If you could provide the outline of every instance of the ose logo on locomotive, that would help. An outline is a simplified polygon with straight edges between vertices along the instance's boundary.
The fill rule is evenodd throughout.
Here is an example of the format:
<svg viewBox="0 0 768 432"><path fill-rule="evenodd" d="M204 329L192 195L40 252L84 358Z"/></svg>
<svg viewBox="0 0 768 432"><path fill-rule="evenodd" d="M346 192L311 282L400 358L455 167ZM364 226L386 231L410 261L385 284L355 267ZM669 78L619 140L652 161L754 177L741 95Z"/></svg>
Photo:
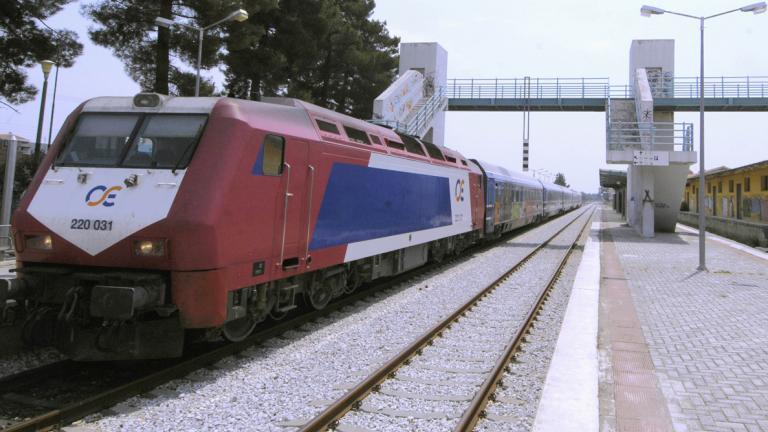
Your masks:
<svg viewBox="0 0 768 432"><path fill-rule="evenodd" d="M114 205L114 202L109 200L114 200L116 196L115 192L122 190L122 186L115 186L108 188L103 185L98 185L91 189L86 195L85 200L88 206L94 207L100 205L102 205L106 207L110 207ZM103 192L101 196L97 200L92 201L92 195L97 191Z"/></svg>
<svg viewBox="0 0 768 432"><path fill-rule="evenodd" d="M464 201L463 192L464 194L464 183L465 183L463 179L459 179L456 181L455 190L455 199L457 203L460 202Z"/></svg>

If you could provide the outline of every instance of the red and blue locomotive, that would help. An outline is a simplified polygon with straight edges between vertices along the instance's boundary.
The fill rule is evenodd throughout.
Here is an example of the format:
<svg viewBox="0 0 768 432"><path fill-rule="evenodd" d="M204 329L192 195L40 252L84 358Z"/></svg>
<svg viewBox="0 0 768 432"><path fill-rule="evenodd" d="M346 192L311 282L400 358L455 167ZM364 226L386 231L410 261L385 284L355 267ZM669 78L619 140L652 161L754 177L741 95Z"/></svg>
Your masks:
<svg viewBox="0 0 768 432"><path fill-rule="evenodd" d="M75 359L94 360L180 356L187 334L218 335L237 342L268 317L279 320L302 301L318 309L369 281L394 275L456 253L474 243L580 205L580 194L464 157L455 151L290 98L255 102L224 98L190 98L140 94L135 97L102 97L83 102L68 118L14 215L13 233L18 257L17 279L0 290L0 297L16 299L25 309L23 335L29 343L55 346Z"/></svg>

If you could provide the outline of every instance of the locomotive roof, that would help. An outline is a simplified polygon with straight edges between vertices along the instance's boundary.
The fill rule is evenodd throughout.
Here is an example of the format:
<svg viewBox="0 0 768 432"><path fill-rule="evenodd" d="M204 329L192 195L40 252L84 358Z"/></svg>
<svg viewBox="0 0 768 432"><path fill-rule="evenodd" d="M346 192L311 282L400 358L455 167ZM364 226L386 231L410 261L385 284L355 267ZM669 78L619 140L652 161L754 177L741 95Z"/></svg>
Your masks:
<svg viewBox="0 0 768 432"><path fill-rule="evenodd" d="M129 96L111 97L98 97L86 101L83 106L83 112L136 112L159 113L210 113L216 110L229 110L231 115L249 123L253 127L265 130L279 130L295 137L313 140L329 139L321 135L316 123L316 119L337 123L343 126L350 127L396 142L403 141L393 130L293 98L267 97L260 102L224 97L180 97L159 95L160 105L152 107L138 107L134 105L134 98ZM444 147L439 147L443 154L459 160L467 160L458 151ZM385 146L380 148L392 153L399 153ZM464 168L474 170L470 165ZM340 134L338 138L345 138Z"/></svg>

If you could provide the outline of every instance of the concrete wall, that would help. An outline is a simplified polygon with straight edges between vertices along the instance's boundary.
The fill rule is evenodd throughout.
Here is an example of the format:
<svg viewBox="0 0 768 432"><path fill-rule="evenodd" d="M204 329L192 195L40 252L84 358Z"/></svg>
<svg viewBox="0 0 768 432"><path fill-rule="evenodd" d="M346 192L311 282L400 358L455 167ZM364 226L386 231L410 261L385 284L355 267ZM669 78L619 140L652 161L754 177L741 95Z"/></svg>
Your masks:
<svg viewBox="0 0 768 432"><path fill-rule="evenodd" d="M674 77L674 40L670 39L666 40L660 39L653 40L633 40L630 49L629 81L630 86L633 86L635 81L635 71L639 68L660 68L663 76Z"/></svg>
<svg viewBox="0 0 768 432"><path fill-rule="evenodd" d="M420 72L413 70L408 70L400 74L399 78L391 85L378 97L374 100L373 115L373 119L397 122L403 122L410 113L413 108L423 97L424 76Z"/></svg>
<svg viewBox="0 0 768 432"><path fill-rule="evenodd" d="M749 222L733 219L719 217L707 216L706 219L707 231L732 239L751 246L755 246L768 247L768 224L762 224ZM694 227L698 227L698 214L691 212L680 212L678 218L679 222Z"/></svg>
<svg viewBox="0 0 768 432"><path fill-rule="evenodd" d="M413 69L422 73L427 81L431 81L434 89L444 87L447 83L447 51L437 43L402 43L400 46L400 55L399 72L401 76L407 71ZM424 137L437 145L444 145L445 117L445 112L442 111L435 114L431 128Z"/></svg>

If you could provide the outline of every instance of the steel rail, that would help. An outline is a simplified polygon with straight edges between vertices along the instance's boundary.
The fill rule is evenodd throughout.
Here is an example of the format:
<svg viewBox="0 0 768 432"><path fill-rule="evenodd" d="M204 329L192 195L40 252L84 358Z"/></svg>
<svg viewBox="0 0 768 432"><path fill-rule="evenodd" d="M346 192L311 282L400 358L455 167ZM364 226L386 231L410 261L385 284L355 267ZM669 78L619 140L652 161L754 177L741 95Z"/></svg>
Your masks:
<svg viewBox="0 0 768 432"><path fill-rule="evenodd" d="M65 425L118 403L131 397L144 393L170 381L174 380L242 351L260 342L279 335L289 330L296 329L309 322L325 317L338 310L370 297L379 292L415 278L450 265L467 254L483 251L495 246L497 242L475 245L467 249L463 254L439 263L432 263L393 277L381 282L361 289L357 292L332 302L323 309L306 313L289 320L277 324L252 335L240 342L230 343L150 374L129 383L113 388L50 412L1 428L1 432L36 431L46 428ZM18 379L40 381L34 378L38 372L50 375L52 369L65 370L74 363L67 360L59 363L46 365L1 378L0 383L17 386L11 383ZM506 239L521 234L525 230L517 230L501 238Z"/></svg>
<svg viewBox="0 0 768 432"><path fill-rule="evenodd" d="M458 308L446 318L435 325L384 364L302 427L298 432L311 432L325 430L336 426L339 420L349 411L355 407L384 381L393 375L397 369L409 363L410 359L419 354L431 341L440 336L459 318L463 316L475 306L477 302L489 294L512 274L519 269L555 238L588 212L585 210L568 223L545 241L538 245L516 264Z"/></svg>
<svg viewBox="0 0 768 432"><path fill-rule="evenodd" d="M580 240L594 215L594 208L574 241L570 245L547 284L540 293L537 301L530 310L523 325L518 330L499 359L471 402L469 407L464 413L453 431L458 432L473 430L479 419L485 416L485 408L489 400L493 401L496 389L502 382L502 378L507 369L508 365L517 353L552 290L557 283L575 247Z"/></svg>

